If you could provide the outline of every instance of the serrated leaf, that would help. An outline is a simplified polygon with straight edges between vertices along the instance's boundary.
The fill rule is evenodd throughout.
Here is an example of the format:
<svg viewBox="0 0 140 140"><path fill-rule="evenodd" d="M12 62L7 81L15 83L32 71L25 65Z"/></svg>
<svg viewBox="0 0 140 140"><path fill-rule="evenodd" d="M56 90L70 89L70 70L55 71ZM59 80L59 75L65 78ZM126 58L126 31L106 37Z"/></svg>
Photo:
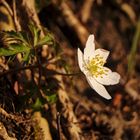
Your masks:
<svg viewBox="0 0 140 140"><path fill-rule="evenodd" d="M11 44L11 46L10 44L8 48L0 48L0 56L9 56L24 52L28 52L30 49L27 47L21 44Z"/></svg>
<svg viewBox="0 0 140 140"><path fill-rule="evenodd" d="M32 34L33 38L33 44L35 47L38 41L40 36L40 30L32 24L31 25L30 23L29 28Z"/></svg>
<svg viewBox="0 0 140 140"><path fill-rule="evenodd" d="M53 44L53 37L49 34L46 35L46 36L39 40L36 46L49 45Z"/></svg>
<svg viewBox="0 0 140 140"><path fill-rule="evenodd" d="M9 41L11 40L20 41L21 43L27 45L25 46L30 46L30 41L28 40L30 40L27 33L22 31L18 32L12 31L7 31L9 32L5 32L8 36L7 37Z"/></svg>

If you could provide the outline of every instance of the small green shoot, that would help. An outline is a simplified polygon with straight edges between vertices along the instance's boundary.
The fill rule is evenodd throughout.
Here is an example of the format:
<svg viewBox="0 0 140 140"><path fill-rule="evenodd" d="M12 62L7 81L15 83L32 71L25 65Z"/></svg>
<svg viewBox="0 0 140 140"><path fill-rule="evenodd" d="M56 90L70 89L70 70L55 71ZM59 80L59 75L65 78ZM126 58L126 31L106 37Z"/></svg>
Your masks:
<svg viewBox="0 0 140 140"><path fill-rule="evenodd" d="M22 61L29 61L30 57L30 56L35 55L34 53L35 49L37 49L43 46L44 45L52 45L54 41L53 36L48 33L43 37L41 37L41 35L40 31L35 25L31 24L29 26L29 32L26 32L22 31L18 32L12 31L3 32L0 34L4 36L0 38L3 38L4 44L6 44L6 46L4 46L0 47L0 56L13 56L19 53L22 53L23 58Z"/></svg>
<svg viewBox="0 0 140 140"><path fill-rule="evenodd" d="M131 76L134 70L135 64L135 60L136 52L138 45L138 44L140 40L140 18L138 22L137 21L136 31L134 35L134 36L131 48L130 53L128 59L128 72L129 76Z"/></svg>

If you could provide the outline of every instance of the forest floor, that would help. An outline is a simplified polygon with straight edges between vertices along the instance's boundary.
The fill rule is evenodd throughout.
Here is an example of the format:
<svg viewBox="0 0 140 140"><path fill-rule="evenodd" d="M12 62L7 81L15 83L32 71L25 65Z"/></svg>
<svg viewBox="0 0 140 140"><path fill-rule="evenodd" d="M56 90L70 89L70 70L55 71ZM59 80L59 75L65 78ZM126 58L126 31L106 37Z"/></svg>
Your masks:
<svg viewBox="0 0 140 140"><path fill-rule="evenodd" d="M135 56L131 62L135 64L132 70L128 74L128 66L129 60L128 58L131 53L132 45L134 41L140 10L140 3L138 0L126 2L100 0L93 1L89 0L89 3L81 0L82 1L67 1L67 4L74 15L72 15L72 19L76 19L81 23L76 25L72 24L69 19L66 19L64 10L65 6L59 9L56 5L50 3L44 7L42 4L38 14L42 25L48 29L54 36L57 42L59 47L57 48L64 62L60 61L58 65L64 67L71 73L75 73L79 71L77 59L77 49L79 46L82 50L85 46L85 42L87 38L87 34L94 34L95 38L99 45L95 46L111 51L106 64L112 71L116 71L122 76L119 84L111 86L106 86L106 88L112 97L112 100L107 100L98 95L88 84L84 75L62 76L65 86L66 92L72 104L74 113L77 118L77 123L82 131L80 134L83 140L140 140L140 71L140 40L137 44L137 51L135 52ZM60 101L56 99L56 102L50 103L46 103L41 106L35 100L37 95L35 95L31 98L32 93L37 92L35 87L31 83L20 88L22 95L17 90L17 72L2 76L0 74L0 139L15 140L42 140L42 130L36 126L36 121L33 120L34 116L40 117L40 113L33 113L39 110L42 112L42 116L47 119L49 124L51 137L55 140L65 140L70 139L67 130L68 125L63 116L63 110L59 109L57 111L58 115L56 121L59 121L54 123L52 112L55 107L61 108ZM57 85L58 81L49 77L44 80L42 85L49 86L53 83L52 88L59 88ZM80 27L85 29L88 32L83 34L79 30ZM58 129L54 129L56 124ZM1 136L5 133L5 137ZM12 68L15 68L12 63ZM3 126L6 129L1 129Z"/></svg>

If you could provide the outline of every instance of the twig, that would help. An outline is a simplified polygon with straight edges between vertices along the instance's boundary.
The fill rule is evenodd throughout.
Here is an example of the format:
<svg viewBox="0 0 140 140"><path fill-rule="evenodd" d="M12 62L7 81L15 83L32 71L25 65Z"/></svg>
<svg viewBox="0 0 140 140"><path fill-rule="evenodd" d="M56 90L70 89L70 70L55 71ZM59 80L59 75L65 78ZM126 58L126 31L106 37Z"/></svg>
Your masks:
<svg viewBox="0 0 140 140"><path fill-rule="evenodd" d="M4 109L0 107L0 116L3 116L7 119L13 120L17 122L18 120L19 122L19 116L18 119L15 115L7 113Z"/></svg>
<svg viewBox="0 0 140 140"><path fill-rule="evenodd" d="M80 127L74 122L78 122L78 121L73 111L73 106L67 94L66 95L66 90L64 86L64 84L62 80L62 77L61 76L57 76L57 79L61 81L60 86L62 88L59 88L58 93L58 95L59 99L63 106L63 110L64 110L62 115L66 118L68 122L70 127L68 127L68 130L70 134L70 139L76 140L80 140L81 138L81 134L80 136L81 131Z"/></svg>
<svg viewBox="0 0 140 140"><path fill-rule="evenodd" d="M6 7L10 15L13 17L13 12L9 5L6 1L7 0L1 0L0 2Z"/></svg>
<svg viewBox="0 0 140 140"><path fill-rule="evenodd" d="M82 9L81 12L81 20L84 22L82 23L86 23L88 19L90 16L91 10L94 0L85 0L83 5L81 9Z"/></svg>
<svg viewBox="0 0 140 140"><path fill-rule="evenodd" d="M82 25L76 16L75 16L73 12L70 8L66 3L67 2L62 2L60 6L60 11L64 17L64 18L68 25L74 29L77 34L78 37L83 45L84 46L88 35L89 33L86 28Z"/></svg>
<svg viewBox="0 0 140 140"><path fill-rule="evenodd" d="M48 70L48 68L46 71L47 75L55 75L68 76L77 76L81 74L82 74L82 72L70 73L63 73L56 71L52 70Z"/></svg>
<svg viewBox="0 0 140 140"><path fill-rule="evenodd" d="M17 17L16 6L16 2L17 1L13 0L13 14L14 16L13 17L16 29L16 31L21 31L21 27Z"/></svg>
<svg viewBox="0 0 140 140"><path fill-rule="evenodd" d="M0 107L0 117L2 115L6 117L6 118L13 119L14 119L14 116L10 114L7 113L4 109Z"/></svg>
<svg viewBox="0 0 140 140"><path fill-rule="evenodd" d="M8 74L17 72L28 69L37 68L39 66L37 65L29 65L31 66L27 66L19 68L13 69L6 71L5 71L0 74L0 78Z"/></svg>
<svg viewBox="0 0 140 140"><path fill-rule="evenodd" d="M60 118L60 113L58 111L57 116L57 126L59 138L59 140L62 140L61 135L61 133L62 129L61 131Z"/></svg>
<svg viewBox="0 0 140 140"><path fill-rule="evenodd" d="M23 67L12 69L5 71L1 73L0 74L0 78L8 74L9 74L21 71L28 69L40 68L38 67L43 68L40 64L38 65L31 65ZM80 72L74 73L62 73L60 72L47 69L46 70L47 75L55 75L70 76L76 76L83 73Z"/></svg>
<svg viewBox="0 0 140 140"><path fill-rule="evenodd" d="M57 126L58 132L59 140L66 140L65 136L63 134L61 126L61 115L58 111L57 116Z"/></svg>
<svg viewBox="0 0 140 140"><path fill-rule="evenodd" d="M18 140L15 138L13 138L9 136L4 125L0 122L0 139L9 140Z"/></svg>
<svg viewBox="0 0 140 140"><path fill-rule="evenodd" d="M84 27L80 21L75 15L68 5L67 4L67 3L63 1L60 5L59 8L60 12L64 18L64 19L69 27L73 28L73 29L77 35L79 39L82 44L83 48L82 48L83 50L88 36L89 35L89 31ZM100 46L96 40L95 43L95 44L97 48L100 48ZM55 1L55 0L54 1L53 3L56 8L58 8L58 5Z"/></svg>

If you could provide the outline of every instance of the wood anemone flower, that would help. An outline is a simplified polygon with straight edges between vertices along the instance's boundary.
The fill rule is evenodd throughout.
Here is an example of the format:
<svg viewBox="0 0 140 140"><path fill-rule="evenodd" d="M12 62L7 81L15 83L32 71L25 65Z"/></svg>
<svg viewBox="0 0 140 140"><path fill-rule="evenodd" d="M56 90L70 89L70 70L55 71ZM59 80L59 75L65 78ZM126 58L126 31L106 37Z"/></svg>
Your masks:
<svg viewBox="0 0 140 140"><path fill-rule="evenodd" d="M89 36L84 50L84 54L78 47L78 63L81 71L84 73L89 84L98 94L107 99L111 99L111 97L105 88L104 85L113 85L118 84L120 79L120 75L116 72L113 72L108 68L103 65L105 64L109 54L109 51L102 49L96 49L95 51L94 35L92 34L90 35Z"/></svg>

